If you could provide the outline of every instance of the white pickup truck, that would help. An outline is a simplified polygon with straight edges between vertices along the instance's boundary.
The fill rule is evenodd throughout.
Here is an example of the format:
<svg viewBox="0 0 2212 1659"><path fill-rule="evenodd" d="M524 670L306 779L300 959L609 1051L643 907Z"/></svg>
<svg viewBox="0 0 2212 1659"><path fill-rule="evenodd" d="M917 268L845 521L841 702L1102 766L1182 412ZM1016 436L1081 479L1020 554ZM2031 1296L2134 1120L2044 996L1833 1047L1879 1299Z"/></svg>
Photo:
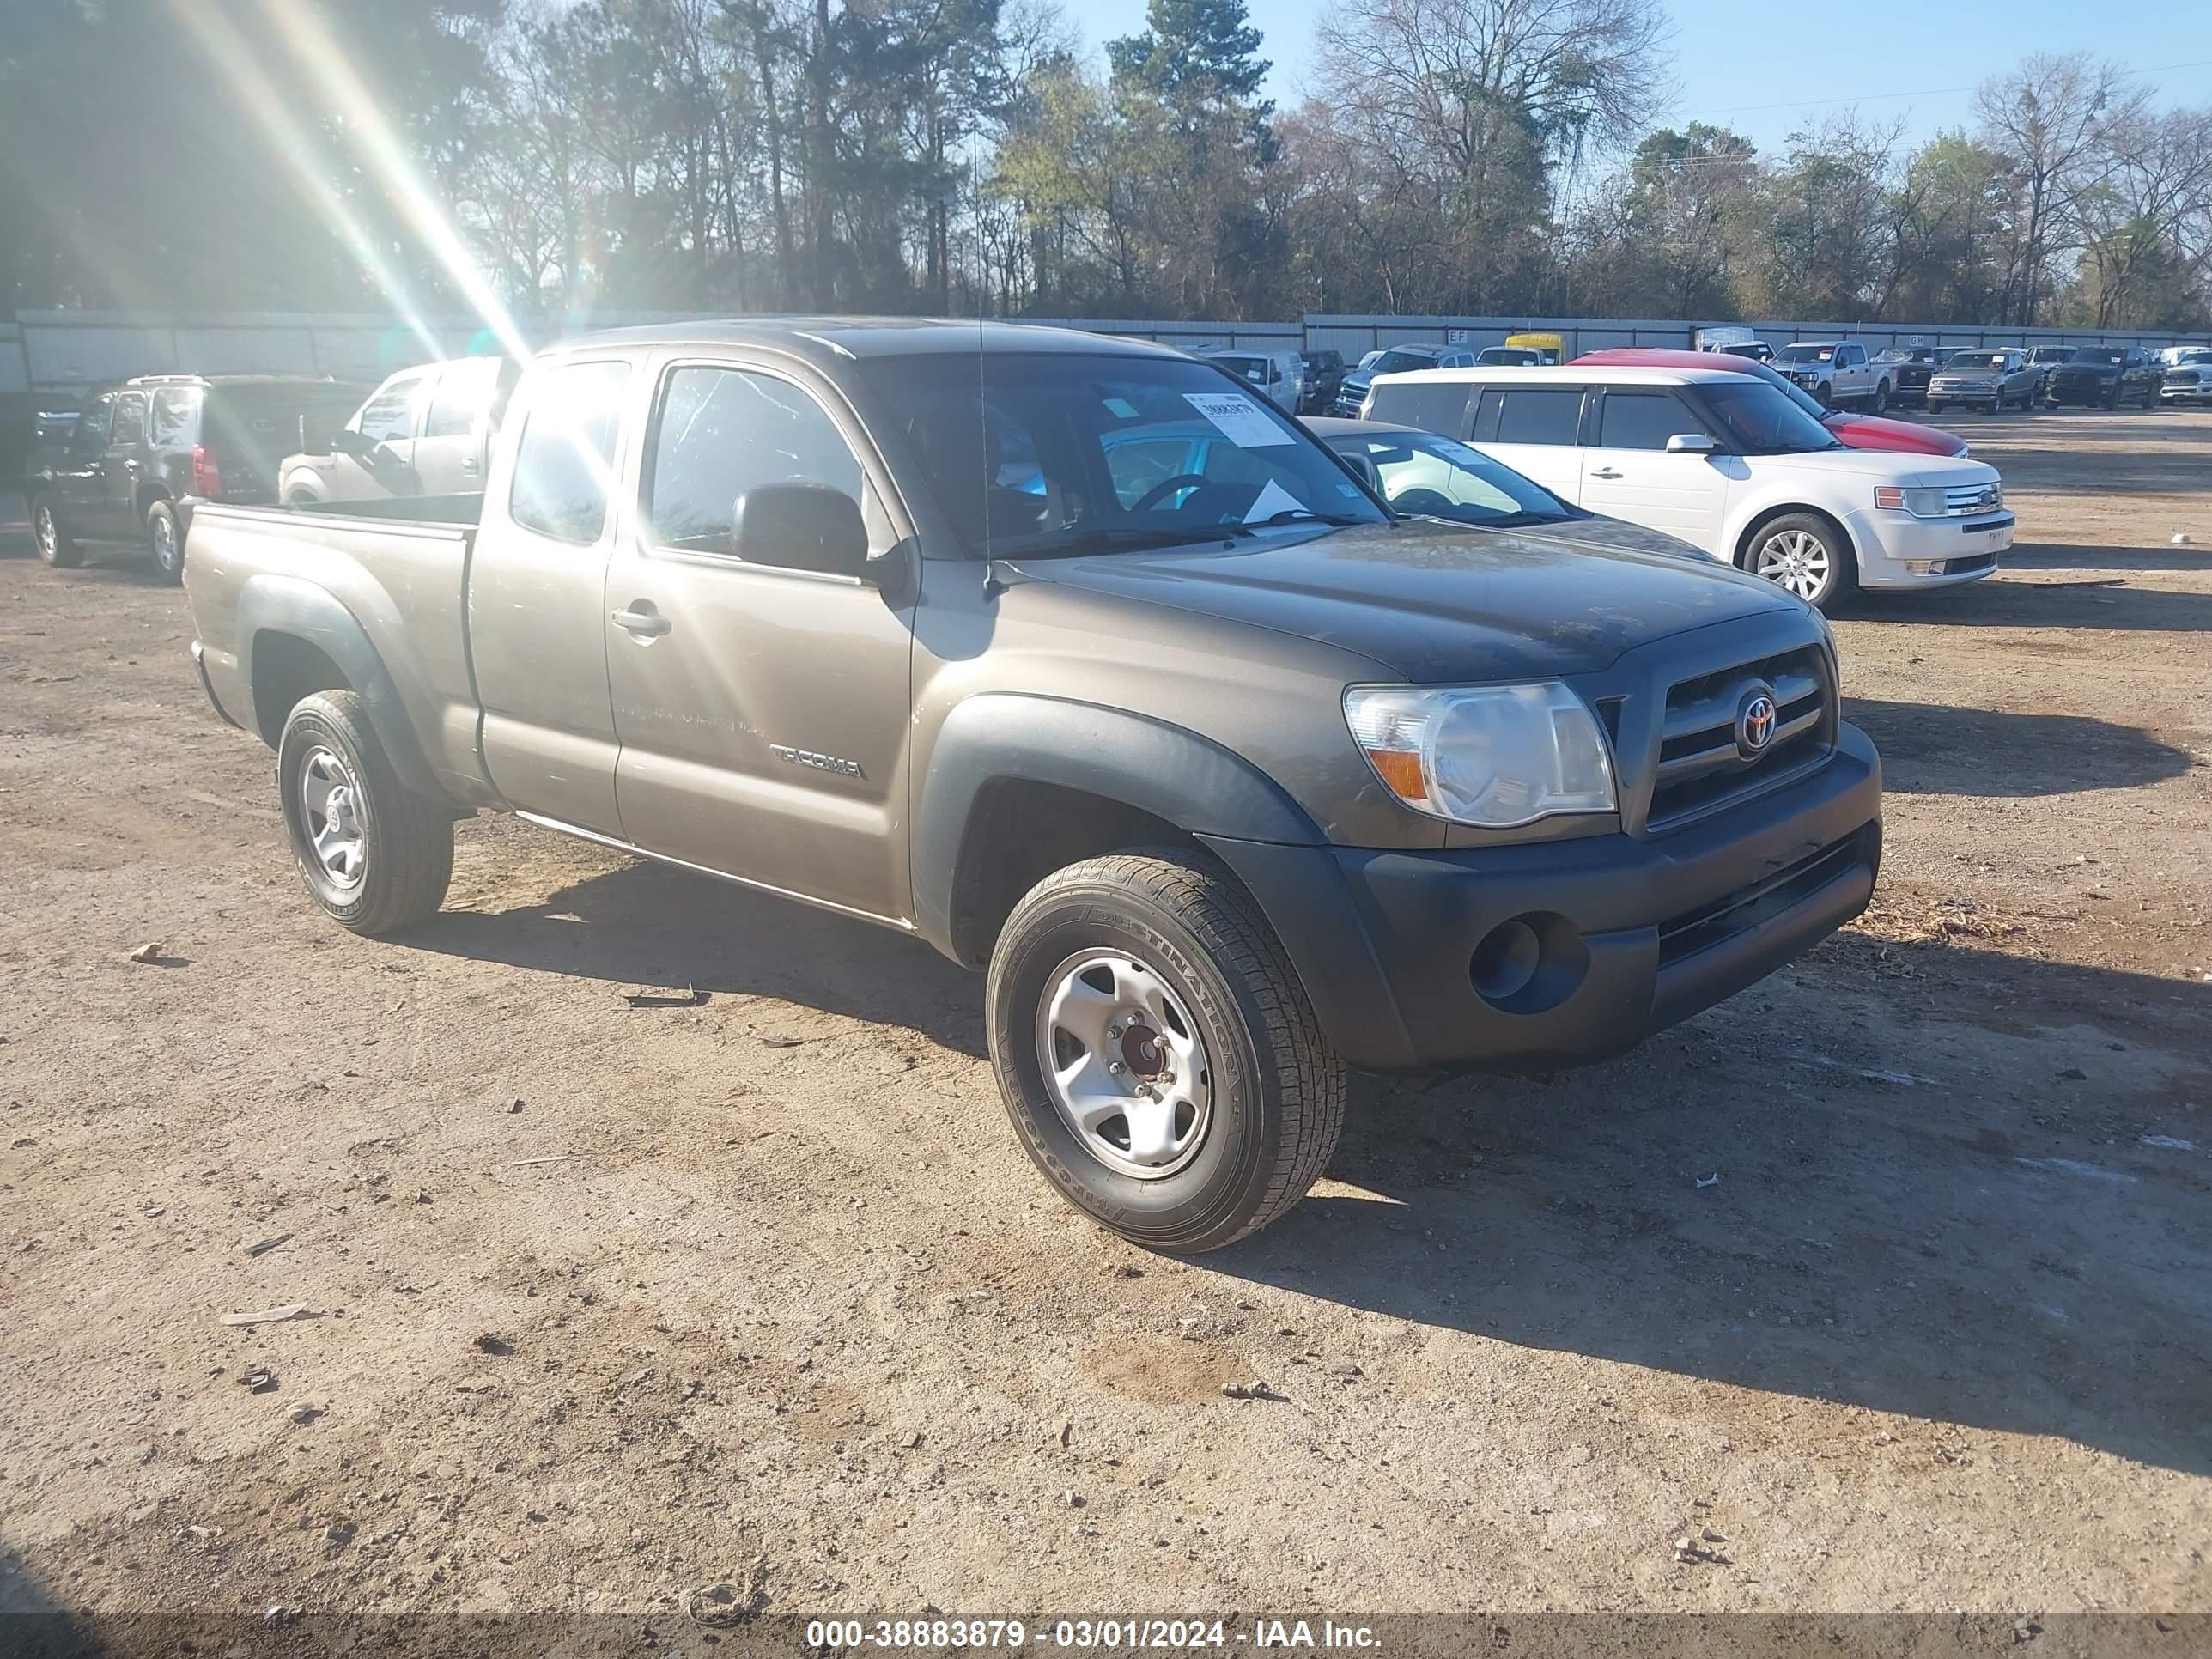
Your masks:
<svg viewBox="0 0 2212 1659"><path fill-rule="evenodd" d="M1872 361L1866 346L1856 341L1794 342L1778 352L1771 365L1827 407L1861 405L1876 415L1886 411L1894 389L1891 364Z"/></svg>

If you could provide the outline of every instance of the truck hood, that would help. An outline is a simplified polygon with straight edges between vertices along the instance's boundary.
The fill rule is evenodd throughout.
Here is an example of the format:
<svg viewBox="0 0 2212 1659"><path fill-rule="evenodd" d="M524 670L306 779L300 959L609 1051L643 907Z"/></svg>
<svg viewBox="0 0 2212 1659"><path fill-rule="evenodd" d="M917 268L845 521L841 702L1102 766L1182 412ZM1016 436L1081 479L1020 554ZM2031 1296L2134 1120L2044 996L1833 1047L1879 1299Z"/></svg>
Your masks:
<svg viewBox="0 0 2212 1659"><path fill-rule="evenodd" d="M1558 538L1585 522L1539 533L1482 531L1429 520L1260 541L1066 558L1009 561L1021 576L1108 596L1160 605L1315 640L1359 653L1413 684L1540 678L1595 672L1651 640L1759 613L1803 611L1799 602L1770 584L1707 561Z"/></svg>

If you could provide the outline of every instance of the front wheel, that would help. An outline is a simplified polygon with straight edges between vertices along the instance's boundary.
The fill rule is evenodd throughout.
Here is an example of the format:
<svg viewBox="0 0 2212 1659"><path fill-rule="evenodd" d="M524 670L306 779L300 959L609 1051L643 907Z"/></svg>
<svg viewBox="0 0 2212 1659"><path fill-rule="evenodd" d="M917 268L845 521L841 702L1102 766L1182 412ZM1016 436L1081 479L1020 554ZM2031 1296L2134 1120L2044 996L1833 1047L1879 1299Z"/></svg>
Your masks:
<svg viewBox="0 0 2212 1659"><path fill-rule="evenodd" d="M156 501L148 512L148 531L151 556L158 574L167 584L175 585L182 580L184 556L184 537L174 507L166 500Z"/></svg>
<svg viewBox="0 0 2212 1659"><path fill-rule="evenodd" d="M1772 520L1759 530L1753 540L1747 562L1747 570L1783 587L1824 612L1844 601L1857 586L1855 555L1834 523L1814 514L1790 514Z"/></svg>
<svg viewBox="0 0 2212 1659"><path fill-rule="evenodd" d="M393 933L427 918L438 909L451 878L453 823L447 807L405 787L394 771L359 696L348 690L310 695L292 708L280 738L277 760L282 806L296 861L310 895L344 927L369 936Z"/></svg>
<svg viewBox="0 0 2212 1659"><path fill-rule="evenodd" d="M1030 1158L1073 1205L1133 1243L1168 1253L1196 1253L1225 1246L1265 1226L1294 1206L1326 1168L1341 1132L1346 1076L1273 933L1245 892L1221 868L1176 850L1152 848L1115 854L1063 868L1038 884L1013 909L994 950L986 992L991 1055L1011 1121Z"/></svg>
<svg viewBox="0 0 2212 1659"><path fill-rule="evenodd" d="M1823 383L1818 386L1816 393L1817 400L1823 408L1829 410L1836 407L1832 384Z"/></svg>
<svg viewBox="0 0 2212 1659"><path fill-rule="evenodd" d="M35 547L41 562L55 568L74 568L82 565L83 556L82 548L64 526L50 495L42 493L33 497L32 507Z"/></svg>
<svg viewBox="0 0 2212 1659"><path fill-rule="evenodd" d="M1931 399L1926 404L1927 413L1932 416L1942 413L1946 406L1942 401Z"/></svg>

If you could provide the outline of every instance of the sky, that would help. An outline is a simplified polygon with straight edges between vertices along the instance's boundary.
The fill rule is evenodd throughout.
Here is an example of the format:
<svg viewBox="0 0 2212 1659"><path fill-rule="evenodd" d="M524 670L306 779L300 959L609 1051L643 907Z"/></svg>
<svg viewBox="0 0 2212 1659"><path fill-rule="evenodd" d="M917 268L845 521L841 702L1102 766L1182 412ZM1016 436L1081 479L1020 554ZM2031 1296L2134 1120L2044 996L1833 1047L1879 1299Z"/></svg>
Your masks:
<svg viewBox="0 0 2212 1659"><path fill-rule="evenodd" d="M2212 6L2201 0L2140 0L2134 6L2105 8L2078 0L1824 0L1789 9L1765 0L1674 0L1663 7L1674 21L1673 69L1678 91L1661 124L1681 126L1694 118L1733 127L1765 151L1778 152L1804 118L1857 105L1869 118L1905 118L1911 143L1971 122L1972 88L2034 51L2085 50L2142 70L2162 103L2212 103ZM1311 41L1327 0L1247 0L1252 22L1265 36L1261 54L1274 64L1266 91L1280 106L1327 89L1313 82ZM1102 58L1104 40L1142 29L1146 0L1067 0L1066 14Z"/></svg>

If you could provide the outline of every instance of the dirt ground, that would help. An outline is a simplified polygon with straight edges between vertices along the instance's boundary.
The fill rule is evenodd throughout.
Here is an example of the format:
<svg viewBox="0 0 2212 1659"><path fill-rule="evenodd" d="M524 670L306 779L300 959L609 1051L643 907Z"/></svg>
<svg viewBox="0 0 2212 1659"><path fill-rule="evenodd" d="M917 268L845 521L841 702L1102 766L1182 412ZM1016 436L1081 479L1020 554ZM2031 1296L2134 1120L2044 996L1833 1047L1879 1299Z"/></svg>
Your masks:
<svg viewBox="0 0 2212 1659"><path fill-rule="evenodd" d="M119 556L70 574L37 565L12 502L0 538L0 1607L671 1611L689 1587L757 1580L775 1611L2212 1610L2212 414L2063 414L1957 422L2007 478L2022 538L1999 578L1961 592L1865 605L1838 627L1851 710L1885 753L1889 853L1874 912L1808 959L1613 1064L1550 1078L1467 1079L1421 1092L1355 1079L1352 1126L1327 1181L1278 1228L1196 1262L1147 1258L1079 1219L1047 1191L1013 1141L983 1059L979 983L910 941L487 817L463 826L448 913L404 943L356 940L311 908L286 852L266 751L208 712L190 670L184 600ZM703 1007L632 1009L624 990L690 983ZM220 1316L297 1303L322 1316L235 1329ZM1221 1384L1260 1379L1281 1399L1226 1399Z"/></svg>

